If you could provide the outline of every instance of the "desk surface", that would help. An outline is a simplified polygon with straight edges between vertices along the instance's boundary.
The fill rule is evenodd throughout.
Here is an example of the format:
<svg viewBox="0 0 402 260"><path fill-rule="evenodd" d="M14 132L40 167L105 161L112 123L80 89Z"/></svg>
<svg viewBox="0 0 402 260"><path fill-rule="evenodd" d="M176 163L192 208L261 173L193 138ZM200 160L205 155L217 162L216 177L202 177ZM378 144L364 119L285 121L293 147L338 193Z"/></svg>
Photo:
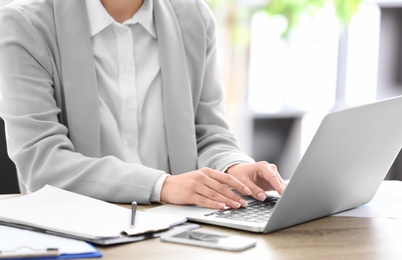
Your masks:
<svg viewBox="0 0 402 260"><path fill-rule="evenodd" d="M402 259L402 219L368 218L336 217L327 217L268 234L257 234L206 225L201 225L204 229L249 237L257 239L256 247L240 252L231 252L163 242L158 238L127 244L108 247L97 247L103 253L103 259L188 259L192 260L199 259L242 259L246 260L255 259L371 259ZM146 208L142 206L140 210Z"/></svg>
<svg viewBox="0 0 402 260"><path fill-rule="evenodd" d="M202 229L249 237L257 240L257 246L241 252L231 252L171 243L163 242L158 238L151 239L144 241L104 247L98 246L103 255L102 259L112 260L131 259L172 259L177 260L184 259L188 260L204 259L213 260L218 259L222 260L229 259L255 260L262 259L321 259L362 259L367 260L376 259L402 259L402 219L338 217L330 216L268 234L259 234L202 224ZM19 195L0 195L0 199ZM143 210L151 206L139 206L139 210ZM122 205L129 208L129 205Z"/></svg>

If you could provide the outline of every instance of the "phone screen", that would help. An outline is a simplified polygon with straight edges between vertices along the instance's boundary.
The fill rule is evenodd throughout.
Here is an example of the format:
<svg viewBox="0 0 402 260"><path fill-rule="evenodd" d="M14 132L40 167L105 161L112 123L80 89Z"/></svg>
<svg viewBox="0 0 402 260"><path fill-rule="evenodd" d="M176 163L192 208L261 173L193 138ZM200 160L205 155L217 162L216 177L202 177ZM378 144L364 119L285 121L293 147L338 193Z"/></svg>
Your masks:
<svg viewBox="0 0 402 260"><path fill-rule="evenodd" d="M175 237L180 238L193 240L202 241L213 243L218 243L219 241L219 239L227 238L228 236L219 235L202 232L192 231L187 231L189 232L185 232L177 234Z"/></svg>
<svg viewBox="0 0 402 260"><path fill-rule="evenodd" d="M204 231L192 230L190 231L186 231L161 237L162 241L172 242L213 248L233 251L237 251L246 249L255 246L257 240L239 236L232 236L213 233L208 232Z"/></svg>

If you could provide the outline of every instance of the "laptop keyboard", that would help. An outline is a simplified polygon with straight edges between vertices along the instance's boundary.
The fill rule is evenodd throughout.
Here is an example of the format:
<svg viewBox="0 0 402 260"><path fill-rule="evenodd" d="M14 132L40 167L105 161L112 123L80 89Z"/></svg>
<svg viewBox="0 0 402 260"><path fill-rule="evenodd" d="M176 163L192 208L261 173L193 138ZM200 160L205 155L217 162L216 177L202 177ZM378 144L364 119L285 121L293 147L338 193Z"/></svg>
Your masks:
<svg viewBox="0 0 402 260"><path fill-rule="evenodd" d="M254 201L249 203L247 207L236 209L232 209L230 208L221 210L206 214L205 216L207 216L219 218L223 218L242 221L260 223L268 221L271 215L276 204L277 198L273 199L271 198L263 202L259 201Z"/></svg>

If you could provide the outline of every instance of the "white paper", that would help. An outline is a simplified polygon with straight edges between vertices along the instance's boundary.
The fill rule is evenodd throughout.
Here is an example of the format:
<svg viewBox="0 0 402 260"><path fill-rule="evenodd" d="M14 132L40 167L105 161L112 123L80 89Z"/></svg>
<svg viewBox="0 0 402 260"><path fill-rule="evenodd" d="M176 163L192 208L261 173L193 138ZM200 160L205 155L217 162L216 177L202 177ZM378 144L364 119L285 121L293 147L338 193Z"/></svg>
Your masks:
<svg viewBox="0 0 402 260"><path fill-rule="evenodd" d="M373 217L392 218L402 218L402 181L384 181L381 185L379 189L373 199L368 203L353 209L333 215L336 216L361 217L368 217L375 218Z"/></svg>
<svg viewBox="0 0 402 260"><path fill-rule="evenodd" d="M48 185L38 191L30 194L15 198L0 200L0 220L13 223L23 224L49 230L91 239L119 237L121 232L130 226L131 210L123 207L85 196L63 190ZM137 211L135 225L139 227L143 226L162 225L172 226L187 221L183 216L169 216Z"/></svg>

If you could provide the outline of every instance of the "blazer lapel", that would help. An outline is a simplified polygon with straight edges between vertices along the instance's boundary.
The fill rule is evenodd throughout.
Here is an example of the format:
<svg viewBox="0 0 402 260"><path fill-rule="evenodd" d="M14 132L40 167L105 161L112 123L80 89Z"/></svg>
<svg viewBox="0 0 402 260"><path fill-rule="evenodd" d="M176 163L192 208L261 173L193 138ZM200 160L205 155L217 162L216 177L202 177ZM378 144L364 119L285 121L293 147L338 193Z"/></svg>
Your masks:
<svg viewBox="0 0 402 260"><path fill-rule="evenodd" d="M55 10L55 21L59 48L60 52L61 74L61 86L65 101L66 119L69 130L69 137L72 140L77 151L87 156L99 156L100 125L98 107L98 98L96 78L92 47L86 11L85 0L54 0Z"/></svg>
<svg viewBox="0 0 402 260"><path fill-rule="evenodd" d="M195 126L191 87L187 66L185 50L180 28L174 11L169 0L154 0L154 14L157 32L163 89L163 97L165 117L165 123L167 135L167 141L169 156L169 160L172 174L177 174L194 170L197 168L197 152Z"/></svg>
<svg viewBox="0 0 402 260"><path fill-rule="evenodd" d="M99 156L100 124L97 99L96 77L89 28L86 11L85 1L81 0L64 1L54 1L55 7L55 20L61 59L61 73L69 133L70 137L78 151L88 156ZM168 150L171 173L177 174L197 169L197 149L193 106L190 82L186 59L185 49L179 25L169 0L154 0L154 10L158 41L163 87L163 97ZM78 41L76 39L86 39Z"/></svg>

